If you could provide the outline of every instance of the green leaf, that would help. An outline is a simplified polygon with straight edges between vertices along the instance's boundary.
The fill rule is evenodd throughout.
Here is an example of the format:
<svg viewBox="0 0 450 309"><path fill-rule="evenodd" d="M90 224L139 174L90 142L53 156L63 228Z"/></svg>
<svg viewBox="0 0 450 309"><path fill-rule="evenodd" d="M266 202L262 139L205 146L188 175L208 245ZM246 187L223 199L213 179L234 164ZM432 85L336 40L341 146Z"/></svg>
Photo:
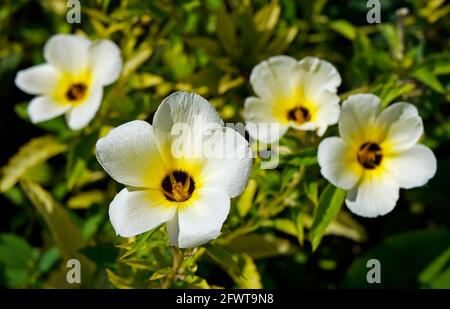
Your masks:
<svg viewBox="0 0 450 309"><path fill-rule="evenodd" d="M339 212L341 208L344 201L346 192L333 186L330 183L324 190L320 198L319 205L315 212L314 219L311 231L311 237L312 247L313 251L316 250L328 226L335 218Z"/></svg>
<svg viewBox="0 0 450 309"><path fill-rule="evenodd" d="M356 29L352 24L345 20L337 20L329 23L329 27L334 31L340 34L346 38L352 41L356 38L357 34L357 30Z"/></svg>
<svg viewBox="0 0 450 309"><path fill-rule="evenodd" d="M291 27L286 31L281 34L277 35L269 44L266 49L267 53L271 55L274 55L283 53L289 46L295 38L297 35L298 31L298 27L294 26L292 27Z"/></svg>
<svg viewBox="0 0 450 309"><path fill-rule="evenodd" d="M108 279L114 287L121 289L129 289L133 288L132 284L133 282L133 278L128 278L122 277L116 274L112 271L110 269L106 269L106 272Z"/></svg>
<svg viewBox="0 0 450 309"><path fill-rule="evenodd" d="M136 241L132 244L131 248L126 251L120 258L121 260L141 250L149 249L157 247L163 245L167 244L167 240L163 239L163 235L161 231L161 225L155 228L138 236Z"/></svg>
<svg viewBox="0 0 450 309"><path fill-rule="evenodd" d="M149 279L151 281L158 280L164 278L169 275L172 274L173 270L173 268L171 267L165 267L167 268L163 268L153 273Z"/></svg>
<svg viewBox="0 0 450 309"><path fill-rule="evenodd" d="M409 288L417 286L417 280L423 269L432 262L435 257L439 255L447 249L450 242L450 233L448 229L445 228L437 230L423 230L411 231L387 237L381 244L368 251L354 261L349 268L346 273L341 284L342 288ZM379 259L381 266L381 284L369 284L366 279L368 269L366 262L371 259Z"/></svg>
<svg viewBox="0 0 450 309"><path fill-rule="evenodd" d="M71 197L67 202L67 206L72 209L86 209L90 207L94 204L101 204L103 203L105 199L105 195L102 191L98 190L90 190L92 191L83 192Z"/></svg>
<svg viewBox="0 0 450 309"><path fill-rule="evenodd" d="M266 221L261 224L265 227L270 227L274 229L292 236L296 237L297 235L297 229L295 223L290 220L291 219L282 218L278 218L270 221Z"/></svg>
<svg viewBox="0 0 450 309"><path fill-rule="evenodd" d="M305 194L312 203L317 207L319 203L318 192L318 185L317 181L308 182L304 181L304 190Z"/></svg>
<svg viewBox="0 0 450 309"><path fill-rule="evenodd" d="M450 288L450 248L446 250L431 262L420 274L418 279L425 287L438 288Z"/></svg>
<svg viewBox="0 0 450 309"><path fill-rule="evenodd" d="M133 53L133 55L125 62L122 73L121 80L127 80L128 77L133 73L149 59L153 53L153 49L149 44L145 44L143 43L137 51Z"/></svg>
<svg viewBox="0 0 450 309"><path fill-rule="evenodd" d="M229 250L235 253L240 253L245 252L249 254L253 259L257 259L277 256L282 255L290 255L294 253L296 249L288 240L280 238L270 234L249 234L237 238L231 241L227 246Z"/></svg>
<svg viewBox="0 0 450 309"><path fill-rule="evenodd" d="M131 89L143 89L156 86L162 84L165 80L160 76L154 74L148 73L142 73L140 74L134 74L130 77L129 81L129 85Z"/></svg>
<svg viewBox="0 0 450 309"><path fill-rule="evenodd" d="M57 139L51 136L45 136L32 139L26 144L20 148L19 152L10 159L7 165L2 168L2 177L0 181L0 191L3 192L9 189L16 184L27 171L28 169L49 159L50 158L67 150L67 146L57 141Z"/></svg>
<svg viewBox="0 0 450 309"><path fill-rule="evenodd" d="M217 35L220 42L223 48L229 55L236 56L238 53L238 47L236 33L236 28L234 20L226 11L223 6L218 10L217 17Z"/></svg>
<svg viewBox="0 0 450 309"><path fill-rule="evenodd" d="M239 198L236 205L237 207L238 212L241 217L245 217L245 216L250 210L253 204L254 197L257 189L257 183L255 179L249 179L248 183L246 188Z"/></svg>
<svg viewBox="0 0 450 309"><path fill-rule="evenodd" d="M280 158L281 161L286 162L291 165L298 166L307 166L317 164L317 148L313 147L312 147L301 150L300 152L299 152L287 155L284 156Z"/></svg>
<svg viewBox="0 0 450 309"><path fill-rule="evenodd" d="M55 242L63 256L66 260L78 258L83 266L83 271L87 276L93 269L93 264L77 251L85 246L85 244L80 230L70 218L66 210L54 200L50 193L49 193L37 184L23 179L20 184L25 193L47 224L47 225L50 230Z"/></svg>
<svg viewBox="0 0 450 309"><path fill-rule="evenodd" d="M33 249L26 240L16 235L12 234L0 234L0 263L8 267L13 268L27 268L31 267L33 258Z"/></svg>
<svg viewBox="0 0 450 309"><path fill-rule="evenodd" d="M221 247L216 245L210 244L207 248L206 253L218 264L225 270L228 272L230 272L235 275L238 276L240 275L240 270L239 266L229 251Z"/></svg>
<svg viewBox="0 0 450 309"><path fill-rule="evenodd" d="M4 268L3 272L4 280L8 286L16 288L21 287L26 287L30 281L30 276L34 262L34 249L22 238L13 234L0 234L0 270Z"/></svg>
<svg viewBox="0 0 450 309"><path fill-rule="evenodd" d="M263 287L261 281L261 277L255 264L253 260L250 255L244 253L240 256L239 263L241 265L241 275L237 277L238 276L231 275L231 276L240 289L260 289Z"/></svg>
<svg viewBox="0 0 450 309"><path fill-rule="evenodd" d="M304 227L302 217L302 213L298 213L297 217L296 218L296 225L297 237L300 245L303 246L304 244L304 237L305 239L304 231Z"/></svg>
<svg viewBox="0 0 450 309"><path fill-rule="evenodd" d="M60 253L57 247L52 247L50 248L44 252L40 258L38 265L38 272L42 274L45 274L50 271L50 270L58 261L61 257Z"/></svg>
<svg viewBox="0 0 450 309"><path fill-rule="evenodd" d="M281 10L280 6L277 1L271 1L270 3L262 7L253 17L253 21L255 28L259 33L257 40L258 42L258 47L260 48L266 45L267 42L272 34L275 27L278 22L280 16Z"/></svg>
<svg viewBox="0 0 450 309"><path fill-rule="evenodd" d="M430 71L425 68L419 68L412 73L412 77L414 77L437 92L441 93L445 93L445 90L441 83L433 72Z"/></svg>
<svg viewBox="0 0 450 309"><path fill-rule="evenodd" d="M228 91L241 85L245 82L245 81L244 77L240 76L234 78L230 75L232 74L226 74L220 79L218 87L218 94L221 95Z"/></svg>

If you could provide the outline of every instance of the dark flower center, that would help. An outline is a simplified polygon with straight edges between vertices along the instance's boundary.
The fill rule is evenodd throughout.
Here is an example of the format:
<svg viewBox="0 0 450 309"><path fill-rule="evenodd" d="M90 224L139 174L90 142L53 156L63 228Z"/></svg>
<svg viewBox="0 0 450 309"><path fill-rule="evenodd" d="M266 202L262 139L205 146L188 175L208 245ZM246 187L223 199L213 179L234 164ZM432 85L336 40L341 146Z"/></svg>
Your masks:
<svg viewBox="0 0 450 309"><path fill-rule="evenodd" d="M288 120L293 121L298 124L302 124L310 120L311 118L311 116L309 110L304 107L300 106L298 106L288 111L287 116Z"/></svg>
<svg viewBox="0 0 450 309"><path fill-rule="evenodd" d="M195 183L193 178L183 171L175 171L165 176L161 184L162 191L167 200L177 202L182 202L188 200L192 195L195 189Z"/></svg>
<svg viewBox="0 0 450 309"><path fill-rule="evenodd" d="M87 87L85 84L81 83L76 83L72 84L66 93L66 98L70 101L76 101L80 100L84 97L86 93Z"/></svg>
<svg viewBox="0 0 450 309"><path fill-rule="evenodd" d="M381 162L383 157L381 148L378 144L369 142L366 142L360 146L357 156L358 161L364 168L369 169L374 169L378 166L379 166Z"/></svg>

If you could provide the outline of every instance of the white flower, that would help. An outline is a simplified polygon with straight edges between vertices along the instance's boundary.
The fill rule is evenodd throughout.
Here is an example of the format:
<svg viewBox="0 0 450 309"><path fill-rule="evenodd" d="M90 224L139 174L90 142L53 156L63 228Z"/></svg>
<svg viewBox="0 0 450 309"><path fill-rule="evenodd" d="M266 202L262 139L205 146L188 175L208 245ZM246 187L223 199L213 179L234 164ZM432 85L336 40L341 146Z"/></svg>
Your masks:
<svg viewBox="0 0 450 309"><path fill-rule="evenodd" d="M98 161L113 179L127 186L113 200L109 209L110 220L118 235L129 237L142 233L167 222L166 227L170 240L176 245L183 248L196 246L217 237L229 212L230 198L238 196L246 185L250 172L252 161L252 155L247 141L235 131L229 128L225 128L222 120L208 101L195 93L177 92L166 98L159 107L154 116L153 126L143 121L132 121L111 130L107 136L99 140L96 147ZM229 148L234 145L238 152L229 151L223 156L192 156L191 151L200 149L212 141ZM179 124L185 124L191 129L190 134L178 136L173 135L172 130ZM183 147L174 155L174 144L180 145L180 140L185 143ZM205 136L206 130L216 127L215 135Z"/></svg>
<svg viewBox="0 0 450 309"><path fill-rule="evenodd" d="M316 130L319 136L323 135L329 125L337 123L339 116L339 98L336 94L337 88L341 82L341 77L333 65L326 61L311 57L307 57L299 61L291 57L285 56L275 56L257 65L251 72L250 82L254 91L258 97L248 97L245 102L245 116L247 123L247 128L251 137L266 143L270 143L277 140L291 127L298 130ZM258 124L273 123L279 124L279 130L257 130Z"/></svg>
<svg viewBox="0 0 450 309"><path fill-rule="evenodd" d="M375 217L389 213L394 208L399 197L399 188L406 189L425 185L434 175L436 171L436 159L432 151L425 146L417 143L423 132L423 124L416 108L411 104L402 102L393 104L382 111L380 100L377 96L369 94L357 94L349 97L342 105L341 116L339 122L339 132L341 137L332 137L324 139L319 145L318 154L318 160L323 176L337 187L347 190L346 204L353 213L366 217Z"/></svg>
<svg viewBox="0 0 450 309"><path fill-rule="evenodd" d="M98 110L101 103L103 92L103 87L116 81L121 71L122 65L119 48L111 40L102 40L93 42L83 37L74 35L59 34L51 37L47 42L44 48L44 57L47 63L41 64L18 72L14 83L23 91L36 96L30 103L28 107L28 113L33 123L45 121L65 114L68 126L74 130L80 129L87 125L93 118Z"/></svg>

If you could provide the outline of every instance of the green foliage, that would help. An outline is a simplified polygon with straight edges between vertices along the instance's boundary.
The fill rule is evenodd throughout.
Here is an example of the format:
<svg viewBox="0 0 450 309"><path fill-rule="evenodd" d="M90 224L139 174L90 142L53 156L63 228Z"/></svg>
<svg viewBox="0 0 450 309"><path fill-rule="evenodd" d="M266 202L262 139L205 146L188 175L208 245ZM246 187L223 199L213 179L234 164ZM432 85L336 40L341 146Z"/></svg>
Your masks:
<svg viewBox="0 0 450 309"><path fill-rule="evenodd" d="M343 204L345 197L346 192L344 190L336 188L330 184L325 188L320 197L319 204L317 208L314 216L314 220L311 231L311 238L312 246L313 250L316 250L324 234L326 229L330 223L337 215Z"/></svg>
<svg viewBox="0 0 450 309"><path fill-rule="evenodd" d="M50 1L7 1L0 6L0 166L0 219L4 233L0 234L0 286L18 288L73 287L66 282L66 260L74 258L81 260L83 273L82 287L114 288L329 287L401 287L450 288L449 243L450 212L448 203L450 120L450 53L448 48L450 6L443 1L383 1L382 24L366 24L367 9L362 1L352 0L345 4L334 1L289 1L265 0L243 1L180 1L82 1L82 24L66 23L66 0ZM300 59L306 56L317 56L333 63L343 77L339 92L341 100L355 93L373 93L379 95L384 106L401 100L415 104L423 118L426 133L422 141L433 149L438 158L438 175L426 188L403 192L394 211L386 217L369 220L352 215L343 207L345 192L330 185L321 177L317 161L317 148L321 138L307 132L289 130L275 150L281 155L279 165L273 170L260 170L261 158L256 158L251 177L244 192L232 202L230 213L218 239L197 248L177 249L169 242L164 225L132 238L117 237L108 219L108 206L121 187L102 170L95 157L95 142L113 127L135 119L151 120L162 99L176 90L195 91L208 99L226 122L241 122L244 100L253 94L249 81L251 69L261 61L281 53ZM56 33L77 33L93 39L105 38L113 40L120 48L124 66L119 81L105 88L101 108L93 121L83 130L71 131L61 117L35 125L30 122L26 109L31 98L13 86L17 71L43 62L42 48L49 37ZM382 284L369 285L366 280L367 259L378 258L382 264ZM338 135L336 125L326 131L327 136ZM395 13L401 7L409 7L406 15Z"/></svg>

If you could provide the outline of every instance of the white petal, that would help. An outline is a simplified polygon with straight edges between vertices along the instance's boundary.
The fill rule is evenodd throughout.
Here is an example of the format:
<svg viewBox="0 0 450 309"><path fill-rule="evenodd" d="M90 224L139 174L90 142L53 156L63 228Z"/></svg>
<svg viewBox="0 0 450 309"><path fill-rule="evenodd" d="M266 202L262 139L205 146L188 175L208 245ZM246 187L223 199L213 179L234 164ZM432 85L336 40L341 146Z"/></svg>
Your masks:
<svg viewBox="0 0 450 309"><path fill-rule="evenodd" d="M198 94L180 91L172 94L166 98L165 98L156 111L153 122L153 126L159 130L167 132L171 132L174 123L185 123L191 126L198 127L200 128L209 123L215 123L223 125L223 122L219 115L209 102Z"/></svg>
<svg viewBox="0 0 450 309"><path fill-rule="evenodd" d="M391 152L399 152L410 148L417 143L423 133L423 124L416 108L411 104L401 102L403 103L396 103L385 109L380 116L379 121L387 130L386 136L383 145L387 147Z"/></svg>
<svg viewBox="0 0 450 309"><path fill-rule="evenodd" d="M164 176L164 166L157 146L155 142L152 126L144 121L136 120L124 124L111 130L108 135L98 141L96 147L96 153L98 161L113 179L123 184L136 187L142 187L160 189L160 183Z"/></svg>
<svg viewBox="0 0 450 309"><path fill-rule="evenodd" d="M27 111L30 118L33 123L37 123L52 119L61 115L67 112L71 108L70 105L65 105L53 102L51 98L44 96L40 96L32 99L28 107Z"/></svg>
<svg viewBox="0 0 450 309"><path fill-rule="evenodd" d="M321 137L329 126L338 123L340 112L339 100L339 96L327 90L321 92L314 99L315 104L319 107L317 108L314 122L318 129L317 134Z"/></svg>
<svg viewBox="0 0 450 309"><path fill-rule="evenodd" d="M276 56L270 58L267 60L260 63L256 66L253 69L250 76L250 82L255 93L261 98L269 100L279 97L290 97L294 89L298 83L299 74L295 72L297 62L294 58L286 56Z"/></svg>
<svg viewBox="0 0 450 309"><path fill-rule="evenodd" d="M271 143L280 139L285 134L289 127L289 126L281 123L273 114L273 106L267 101L254 97L250 97L245 100L244 112L246 123L246 128L252 138L263 142L264 143Z"/></svg>
<svg viewBox="0 0 450 309"><path fill-rule="evenodd" d="M423 186L435 175L437 167L436 158L431 150L427 147L423 145L416 145L411 148L398 154L394 157L384 159L386 160L385 165L390 172L394 175L399 183L400 187L406 189Z"/></svg>
<svg viewBox="0 0 450 309"><path fill-rule="evenodd" d="M331 137L323 140L318 147L318 162L321 169L321 174L336 187L348 190L354 187L361 177L363 171L356 159L356 152L352 151L349 145L345 143L343 139L336 137Z"/></svg>
<svg viewBox="0 0 450 309"><path fill-rule="evenodd" d="M252 153L245 138L236 131L230 128L223 128L223 130L219 130L205 142L205 146L204 153L206 158L202 172L202 183L209 187L219 187L223 188L228 192L230 197L236 197L244 190L251 172L252 162Z"/></svg>
<svg viewBox="0 0 450 309"><path fill-rule="evenodd" d="M372 140L372 131L371 129L374 125L380 112L381 105L381 101L377 96L370 94L358 94L347 97L349 98L343 102L341 109L339 124L339 132L342 138L343 138L349 142L366 142Z"/></svg>
<svg viewBox="0 0 450 309"><path fill-rule="evenodd" d="M418 109L413 105L409 103L403 102L399 102L391 105L385 108L381 113L379 117L379 123L384 126L388 127L397 121L401 119L419 117Z"/></svg>
<svg viewBox="0 0 450 309"><path fill-rule="evenodd" d="M109 214L110 220L117 234L123 237L131 237L143 233L156 227L172 219L176 212L176 207L164 206L158 205L153 202L149 191L129 191L126 187L116 195L109 208Z"/></svg>
<svg viewBox="0 0 450 309"><path fill-rule="evenodd" d="M199 197L192 205L187 205L178 209L178 221L179 233L176 239L171 239L172 243L177 243L180 248L188 248L197 246L218 237L222 226L228 215L230 207L230 199L228 193L220 189L205 188L198 191ZM168 234L173 236L173 233Z"/></svg>
<svg viewBox="0 0 450 309"><path fill-rule="evenodd" d="M24 70L19 71L16 76L15 81L16 86L26 93L36 95L45 94L49 94L53 92L57 84L58 80L58 74L56 70L49 64L40 64Z"/></svg>
<svg viewBox="0 0 450 309"><path fill-rule="evenodd" d="M70 111L66 116L66 120L68 125L70 129L74 130L78 130L86 126L95 116L101 104L103 94L103 90L101 86L93 87L90 92L90 96L82 103L73 107Z"/></svg>
<svg viewBox="0 0 450 309"><path fill-rule="evenodd" d="M318 58L312 57L306 57L299 61L298 66L299 70L302 72L301 76L301 82L305 90L306 97L310 97L314 95L315 92L326 90L330 91L332 93L336 93L338 87L341 83L341 78L338 72L334 66L330 63L324 60Z"/></svg>
<svg viewBox="0 0 450 309"><path fill-rule="evenodd" d="M89 49L90 65L92 69L93 78L95 83L99 83L101 85L107 85L111 84L117 80L120 74L122 67L122 61L119 48L115 43L109 40L100 40L102 41L97 41L92 44Z"/></svg>
<svg viewBox="0 0 450 309"><path fill-rule="evenodd" d="M374 172L368 171L370 172L365 172L362 179L358 185L347 193L346 203L348 208L354 213L360 216L367 217L375 217L387 214L388 213L393 210L399 197L399 185L395 178L385 172L383 173Z"/></svg>
<svg viewBox="0 0 450 309"><path fill-rule="evenodd" d="M168 221L166 224L166 230L170 240L172 244L178 247L179 247L178 239L179 231L179 222L178 217L179 219L178 212L176 212L172 220Z"/></svg>
<svg viewBox="0 0 450 309"><path fill-rule="evenodd" d="M194 93L182 92L176 92L164 99L154 115L153 125L155 129L155 137L162 143L165 141L172 144L172 148L176 148L177 154L172 149L172 154L165 154L164 157L168 157L169 155L173 155L177 158L184 157L193 157L200 156L204 138L208 131L214 128L223 126L223 122L216 111L209 102L200 96Z"/></svg>
<svg viewBox="0 0 450 309"><path fill-rule="evenodd" d="M88 51L91 41L80 36L65 34L57 34L50 38L45 45L44 50L44 59L55 67L64 71L75 73L85 70L89 64L88 60Z"/></svg>

